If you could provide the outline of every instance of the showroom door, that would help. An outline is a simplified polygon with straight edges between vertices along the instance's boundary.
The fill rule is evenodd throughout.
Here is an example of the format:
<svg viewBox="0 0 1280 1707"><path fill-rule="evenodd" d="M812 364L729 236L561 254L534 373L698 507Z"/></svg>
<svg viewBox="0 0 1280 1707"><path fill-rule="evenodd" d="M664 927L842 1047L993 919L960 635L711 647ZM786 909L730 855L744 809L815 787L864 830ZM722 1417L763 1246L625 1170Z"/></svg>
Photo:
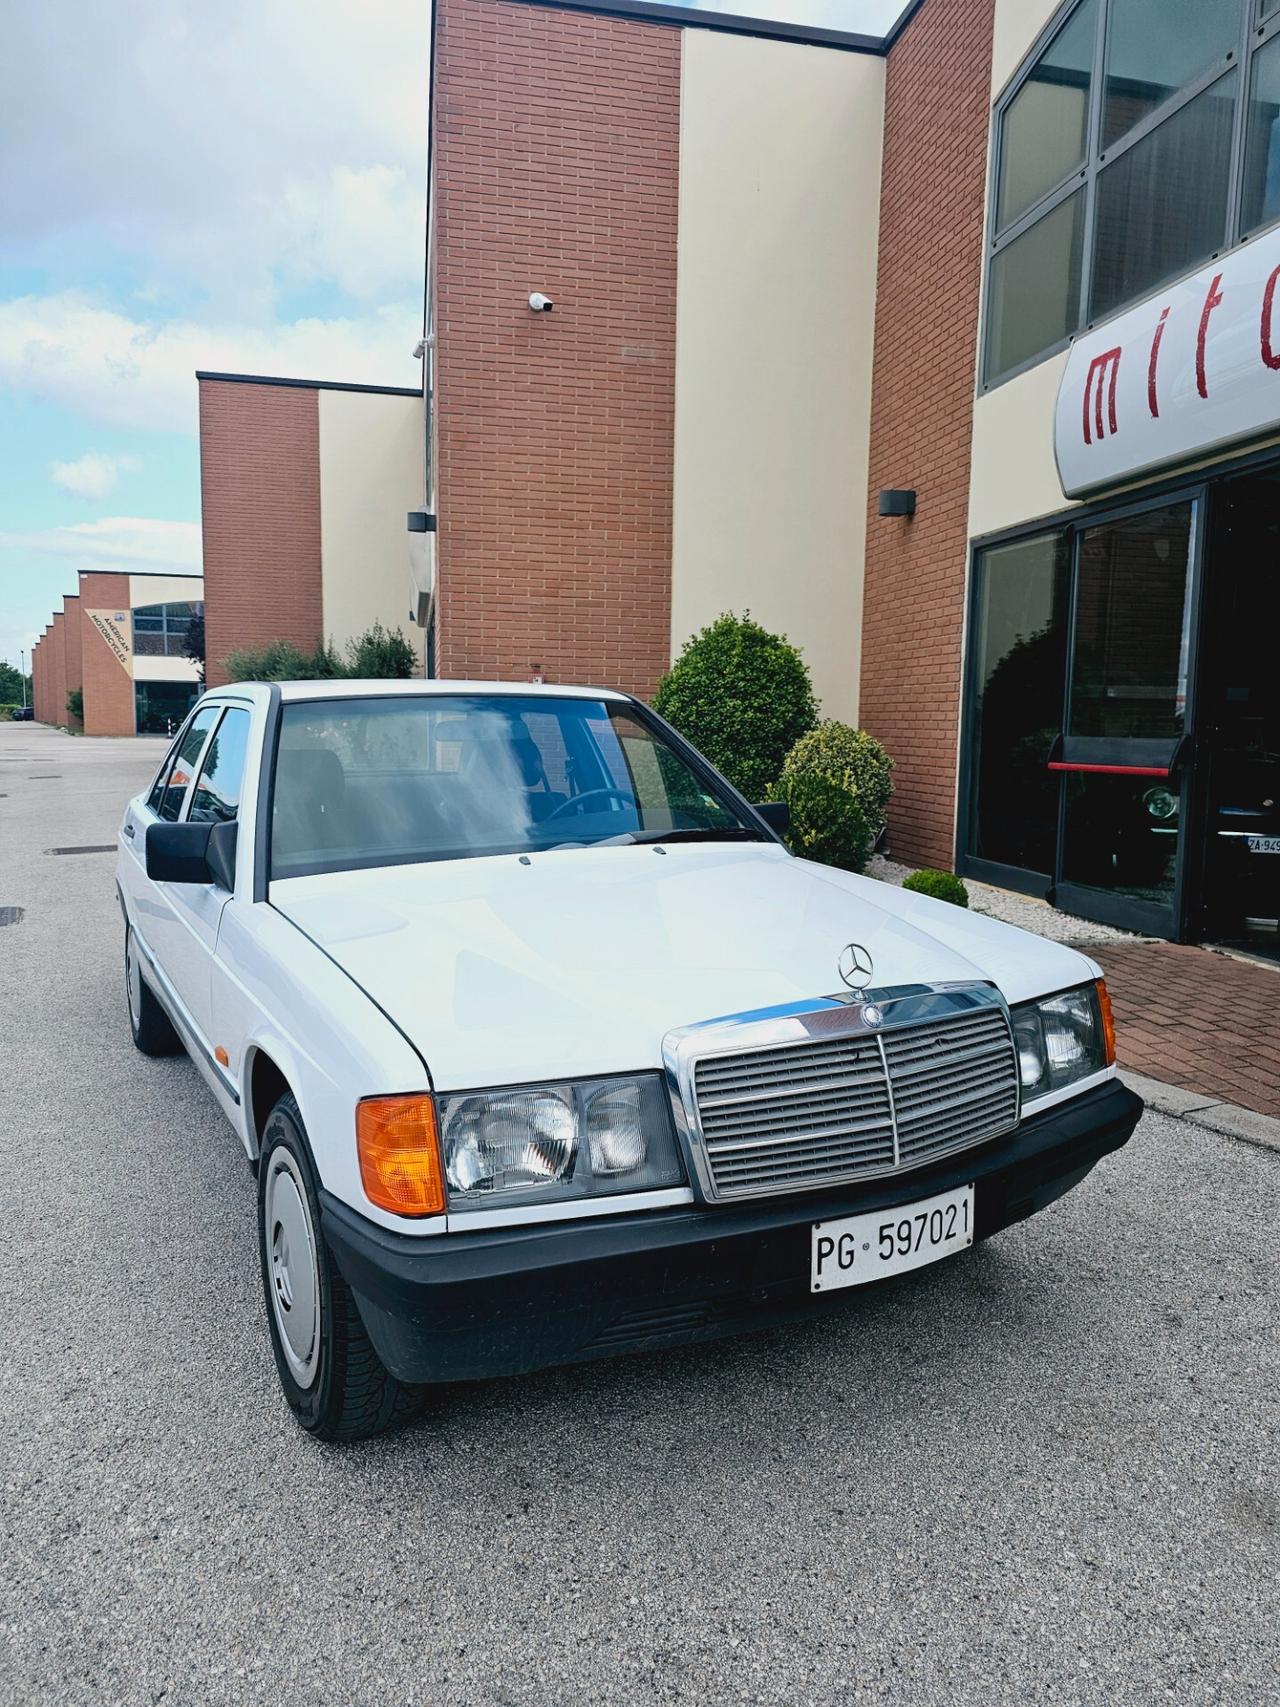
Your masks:
<svg viewBox="0 0 1280 1707"><path fill-rule="evenodd" d="M1189 858L1197 838L1188 833L1195 766L1194 691L1204 499L1198 494L1082 527L1077 533L1068 638L1066 706L1062 732L1050 755L1049 769L1062 780L1054 900L1065 911L1144 933L1178 939L1186 933Z"/></svg>

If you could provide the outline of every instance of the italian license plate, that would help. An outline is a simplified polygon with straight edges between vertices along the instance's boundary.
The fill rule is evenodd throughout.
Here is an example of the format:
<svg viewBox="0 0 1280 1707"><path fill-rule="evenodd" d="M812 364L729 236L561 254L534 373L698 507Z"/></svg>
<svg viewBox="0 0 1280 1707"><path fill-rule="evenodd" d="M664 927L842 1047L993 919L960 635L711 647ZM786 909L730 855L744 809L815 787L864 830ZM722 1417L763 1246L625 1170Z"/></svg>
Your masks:
<svg viewBox="0 0 1280 1707"><path fill-rule="evenodd" d="M1267 854L1280 854L1280 836L1249 835L1247 839L1248 846L1250 853Z"/></svg>
<svg viewBox="0 0 1280 1707"><path fill-rule="evenodd" d="M811 1291L828 1291L861 1284L922 1267L968 1247L973 1243L974 1189L972 1183L915 1203L815 1224L811 1233Z"/></svg>

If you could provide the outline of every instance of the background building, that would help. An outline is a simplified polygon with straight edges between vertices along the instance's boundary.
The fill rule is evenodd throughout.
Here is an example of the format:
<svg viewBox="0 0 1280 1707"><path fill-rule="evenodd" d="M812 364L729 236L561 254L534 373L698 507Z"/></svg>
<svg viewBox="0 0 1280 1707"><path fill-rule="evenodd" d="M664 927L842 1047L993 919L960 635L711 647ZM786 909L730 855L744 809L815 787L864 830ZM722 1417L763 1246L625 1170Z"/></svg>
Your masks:
<svg viewBox="0 0 1280 1707"><path fill-rule="evenodd" d="M207 675L211 686L227 681L225 661L231 649L285 638L308 652L327 639L339 646L377 622L411 635L425 661L425 633L411 604L406 514L422 504L424 456L422 392L200 372L199 384L203 559L207 598L206 625Z"/></svg>
<svg viewBox="0 0 1280 1707"><path fill-rule="evenodd" d="M200 665L187 656L188 631L203 618L203 580L198 576L127 574L105 571L80 571L78 594L64 596L62 611L55 614L32 654L33 700L37 720L70 728L82 728L85 735L126 735L169 732L177 726L200 691ZM83 696L83 724L77 722L68 707L68 695L78 690Z"/></svg>
<svg viewBox="0 0 1280 1707"><path fill-rule="evenodd" d="M885 742L896 762L892 851L907 863L957 868L1153 934L1274 943L1280 910L1280 705L1270 651L1280 458L1280 9L1261 0L915 0L885 40L632 0L436 0L424 399L364 399L386 413L386 450L330 391L204 380L205 539L211 657L244 634L305 642L410 614L428 626L424 665L445 675L607 681L646 695L690 633L727 608L787 632L808 657L826 714L859 722ZM348 410L348 437L326 427L326 412Z"/></svg>

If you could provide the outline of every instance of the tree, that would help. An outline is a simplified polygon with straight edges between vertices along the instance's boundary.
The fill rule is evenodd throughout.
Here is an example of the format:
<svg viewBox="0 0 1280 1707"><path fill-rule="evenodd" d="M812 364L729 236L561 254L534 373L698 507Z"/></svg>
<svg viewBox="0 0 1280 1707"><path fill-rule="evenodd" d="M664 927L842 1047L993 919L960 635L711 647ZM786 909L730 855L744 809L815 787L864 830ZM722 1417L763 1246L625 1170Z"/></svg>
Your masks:
<svg viewBox="0 0 1280 1707"><path fill-rule="evenodd" d="M183 645L183 655L197 666L199 680L203 685L205 678L205 623L203 606L200 606L196 614L191 617Z"/></svg>
<svg viewBox="0 0 1280 1707"><path fill-rule="evenodd" d="M653 707L712 762L749 800L765 800L796 740L817 723L817 709L808 669L799 651L783 637L769 632L745 615L725 614L690 639L656 691Z"/></svg>
<svg viewBox="0 0 1280 1707"><path fill-rule="evenodd" d="M7 661L0 660L0 704L14 704L31 703L32 695L31 677L22 675L20 670Z"/></svg>

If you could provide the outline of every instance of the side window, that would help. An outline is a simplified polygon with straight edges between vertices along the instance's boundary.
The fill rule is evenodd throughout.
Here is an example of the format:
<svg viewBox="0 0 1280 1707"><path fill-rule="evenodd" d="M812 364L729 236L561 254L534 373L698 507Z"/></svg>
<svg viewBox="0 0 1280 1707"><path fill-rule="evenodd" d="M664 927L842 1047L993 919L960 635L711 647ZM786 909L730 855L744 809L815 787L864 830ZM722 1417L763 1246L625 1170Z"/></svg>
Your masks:
<svg viewBox="0 0 1280 1707"><path fill-rule="evenodd" d="M200 757L207 736L217 718L219 707L211 706L201 710L193 720L179 744L172 763L166 774L157 800L153 789L153 805L160 818L169 821L177 821L188 786Z"/></svg>
<svg viewBox="0 0 1280 1707"><path fill-rule="evenodd" d="M225 712L207 748L192 797L188 817L191 821L226 822L235 819L238 813L251 715L245 710L233 708Z"/></svg>
<svg viewBox="0 0 1280 1707"><path fill-rule="evenodd" d="M159 769L147 797L147 804L150 809L158 813L172 765L180 745L187 731L183 730L171 744Z"/></svg>

